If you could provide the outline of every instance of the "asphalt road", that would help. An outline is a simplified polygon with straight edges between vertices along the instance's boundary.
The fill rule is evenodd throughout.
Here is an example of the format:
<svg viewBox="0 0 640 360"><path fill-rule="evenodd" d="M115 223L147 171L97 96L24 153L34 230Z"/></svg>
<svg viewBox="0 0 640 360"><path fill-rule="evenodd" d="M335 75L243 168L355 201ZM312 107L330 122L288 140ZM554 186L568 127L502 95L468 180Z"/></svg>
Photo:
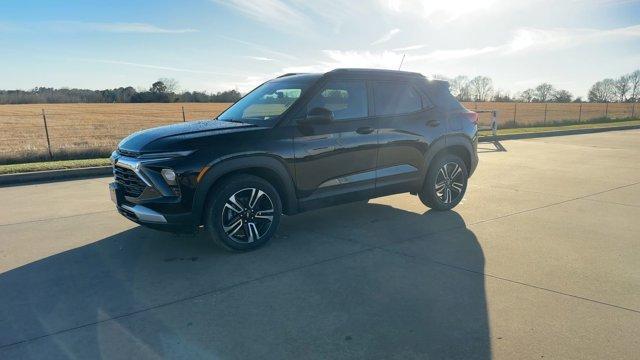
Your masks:
<svg viewBox="0 0 640 360"><path fill-rule="evenodd" d="M555 359L637 359L640 351L640 130L503 142L507 152L494 152L489 144L482 144L481 161L463 203L452 212L439 213L428 211L415 196L399 195L286 217L276 238L266 247L247 254L230 254L211 246L204 237L174 236L136 226L115 212L107 191L108 178L0 188L0 359L38 358L269 358L282 359L325 358L436 359L440 358Z"/></svg>

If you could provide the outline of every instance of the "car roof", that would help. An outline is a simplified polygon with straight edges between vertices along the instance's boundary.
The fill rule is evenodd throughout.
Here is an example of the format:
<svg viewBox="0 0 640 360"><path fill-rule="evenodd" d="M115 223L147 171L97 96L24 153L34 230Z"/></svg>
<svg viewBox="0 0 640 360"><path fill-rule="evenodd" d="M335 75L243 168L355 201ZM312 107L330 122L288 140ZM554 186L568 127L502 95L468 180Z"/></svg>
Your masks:
<svg viewBox="0 0 640 360"><path fill-rule="evenodd" d="M339 77L343 76L348 77L352 77L368 79L385 79L385 80L413 78L422 79L426 79L422 74L414 72L379 69L355 68L340 68L329 71L323 74L319 73L289 73L279 76L274 80L285 79L304 79L326 77Z"/></svg>
<svg viewBox="0 0 640 360"><path fill-rule="evenodd" d="M416 78L425 78L422 74L414 72L403 71L395 70L377 69L359 68L339 68L326 73L325 75L345 75L361 77L374 78L387 78L400 77L405 78L409 77Z"/></svg>

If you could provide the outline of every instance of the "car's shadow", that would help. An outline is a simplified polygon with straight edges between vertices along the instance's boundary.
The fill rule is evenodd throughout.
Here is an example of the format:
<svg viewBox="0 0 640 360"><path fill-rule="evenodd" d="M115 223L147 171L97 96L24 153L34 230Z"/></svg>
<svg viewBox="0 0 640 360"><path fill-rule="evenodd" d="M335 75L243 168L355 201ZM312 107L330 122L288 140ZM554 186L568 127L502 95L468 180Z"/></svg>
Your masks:
<svg viewBox="0 0 640 360"><path fill-rule="evenodd" d="M205 236L178 236L138 227L31 263L0 275L0 354L73 358L115 357L134 354L173 357L253 358L257 357L386 358L489 358L491 354L483 276L476 274L484 269L484 257L476 238L456 212L418 214L384 205L357 203L286 218L278 235L269 245L250 253L232 254L213 247ZM403 224L412 229L438 234L386 249L374 248L364 238L346 239L338 234L346 220L363 227L372 224L381 229ZM388 245L403 240L402 233L388 238ZM448 266L448 262L475 272L461 271Z"/></svg>

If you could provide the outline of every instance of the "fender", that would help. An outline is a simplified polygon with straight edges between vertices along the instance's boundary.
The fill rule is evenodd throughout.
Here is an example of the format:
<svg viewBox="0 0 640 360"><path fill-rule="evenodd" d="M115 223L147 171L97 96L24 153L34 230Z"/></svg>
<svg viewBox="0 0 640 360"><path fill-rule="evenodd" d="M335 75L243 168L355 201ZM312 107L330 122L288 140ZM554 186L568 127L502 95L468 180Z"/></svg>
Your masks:
<svg viewBox="0 0 640 360"><path fill-rule="evenodd" d="M434 141L429 148L425 160L426 164L425 169L425 176L428 169L429 165L438 154L440 152L448 147L457 146L461 146L465 148L471 162L469 172L469 177L475 169L475 164L478 161L474 161L474 153L471 139L467 136L463 134L452 134L441 137Z"/></svg>
<svg viewBox="0 0 640 360"><path fill-rule="evenodd" d="M195 219L201 219L207 197L209 192L216 181L225 175L238 170L253 168L268 169L277 175L280 184L273 185L282 192L283 212L290 214L296 213L298 207L293 180L291 175L284 164L280 160L268 155L245 155L247 156L235 157L215 162L206 167L204 175L198 176L198 183L194 197L192 211Z"/></svg>

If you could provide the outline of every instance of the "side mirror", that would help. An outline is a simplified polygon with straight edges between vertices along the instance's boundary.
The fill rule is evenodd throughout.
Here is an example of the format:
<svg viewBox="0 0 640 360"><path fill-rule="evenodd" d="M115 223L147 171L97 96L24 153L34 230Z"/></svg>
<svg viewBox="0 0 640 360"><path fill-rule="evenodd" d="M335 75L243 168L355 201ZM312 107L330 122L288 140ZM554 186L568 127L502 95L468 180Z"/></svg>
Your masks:
<svg viewBox="0 0 640 360"><path fill-rule="evenodd" d="M310 110L307 114L305 118L299 120L300 123L307 124L325 124L329 123L333 121L333 112L325 108L317 107Z"/></svg>

